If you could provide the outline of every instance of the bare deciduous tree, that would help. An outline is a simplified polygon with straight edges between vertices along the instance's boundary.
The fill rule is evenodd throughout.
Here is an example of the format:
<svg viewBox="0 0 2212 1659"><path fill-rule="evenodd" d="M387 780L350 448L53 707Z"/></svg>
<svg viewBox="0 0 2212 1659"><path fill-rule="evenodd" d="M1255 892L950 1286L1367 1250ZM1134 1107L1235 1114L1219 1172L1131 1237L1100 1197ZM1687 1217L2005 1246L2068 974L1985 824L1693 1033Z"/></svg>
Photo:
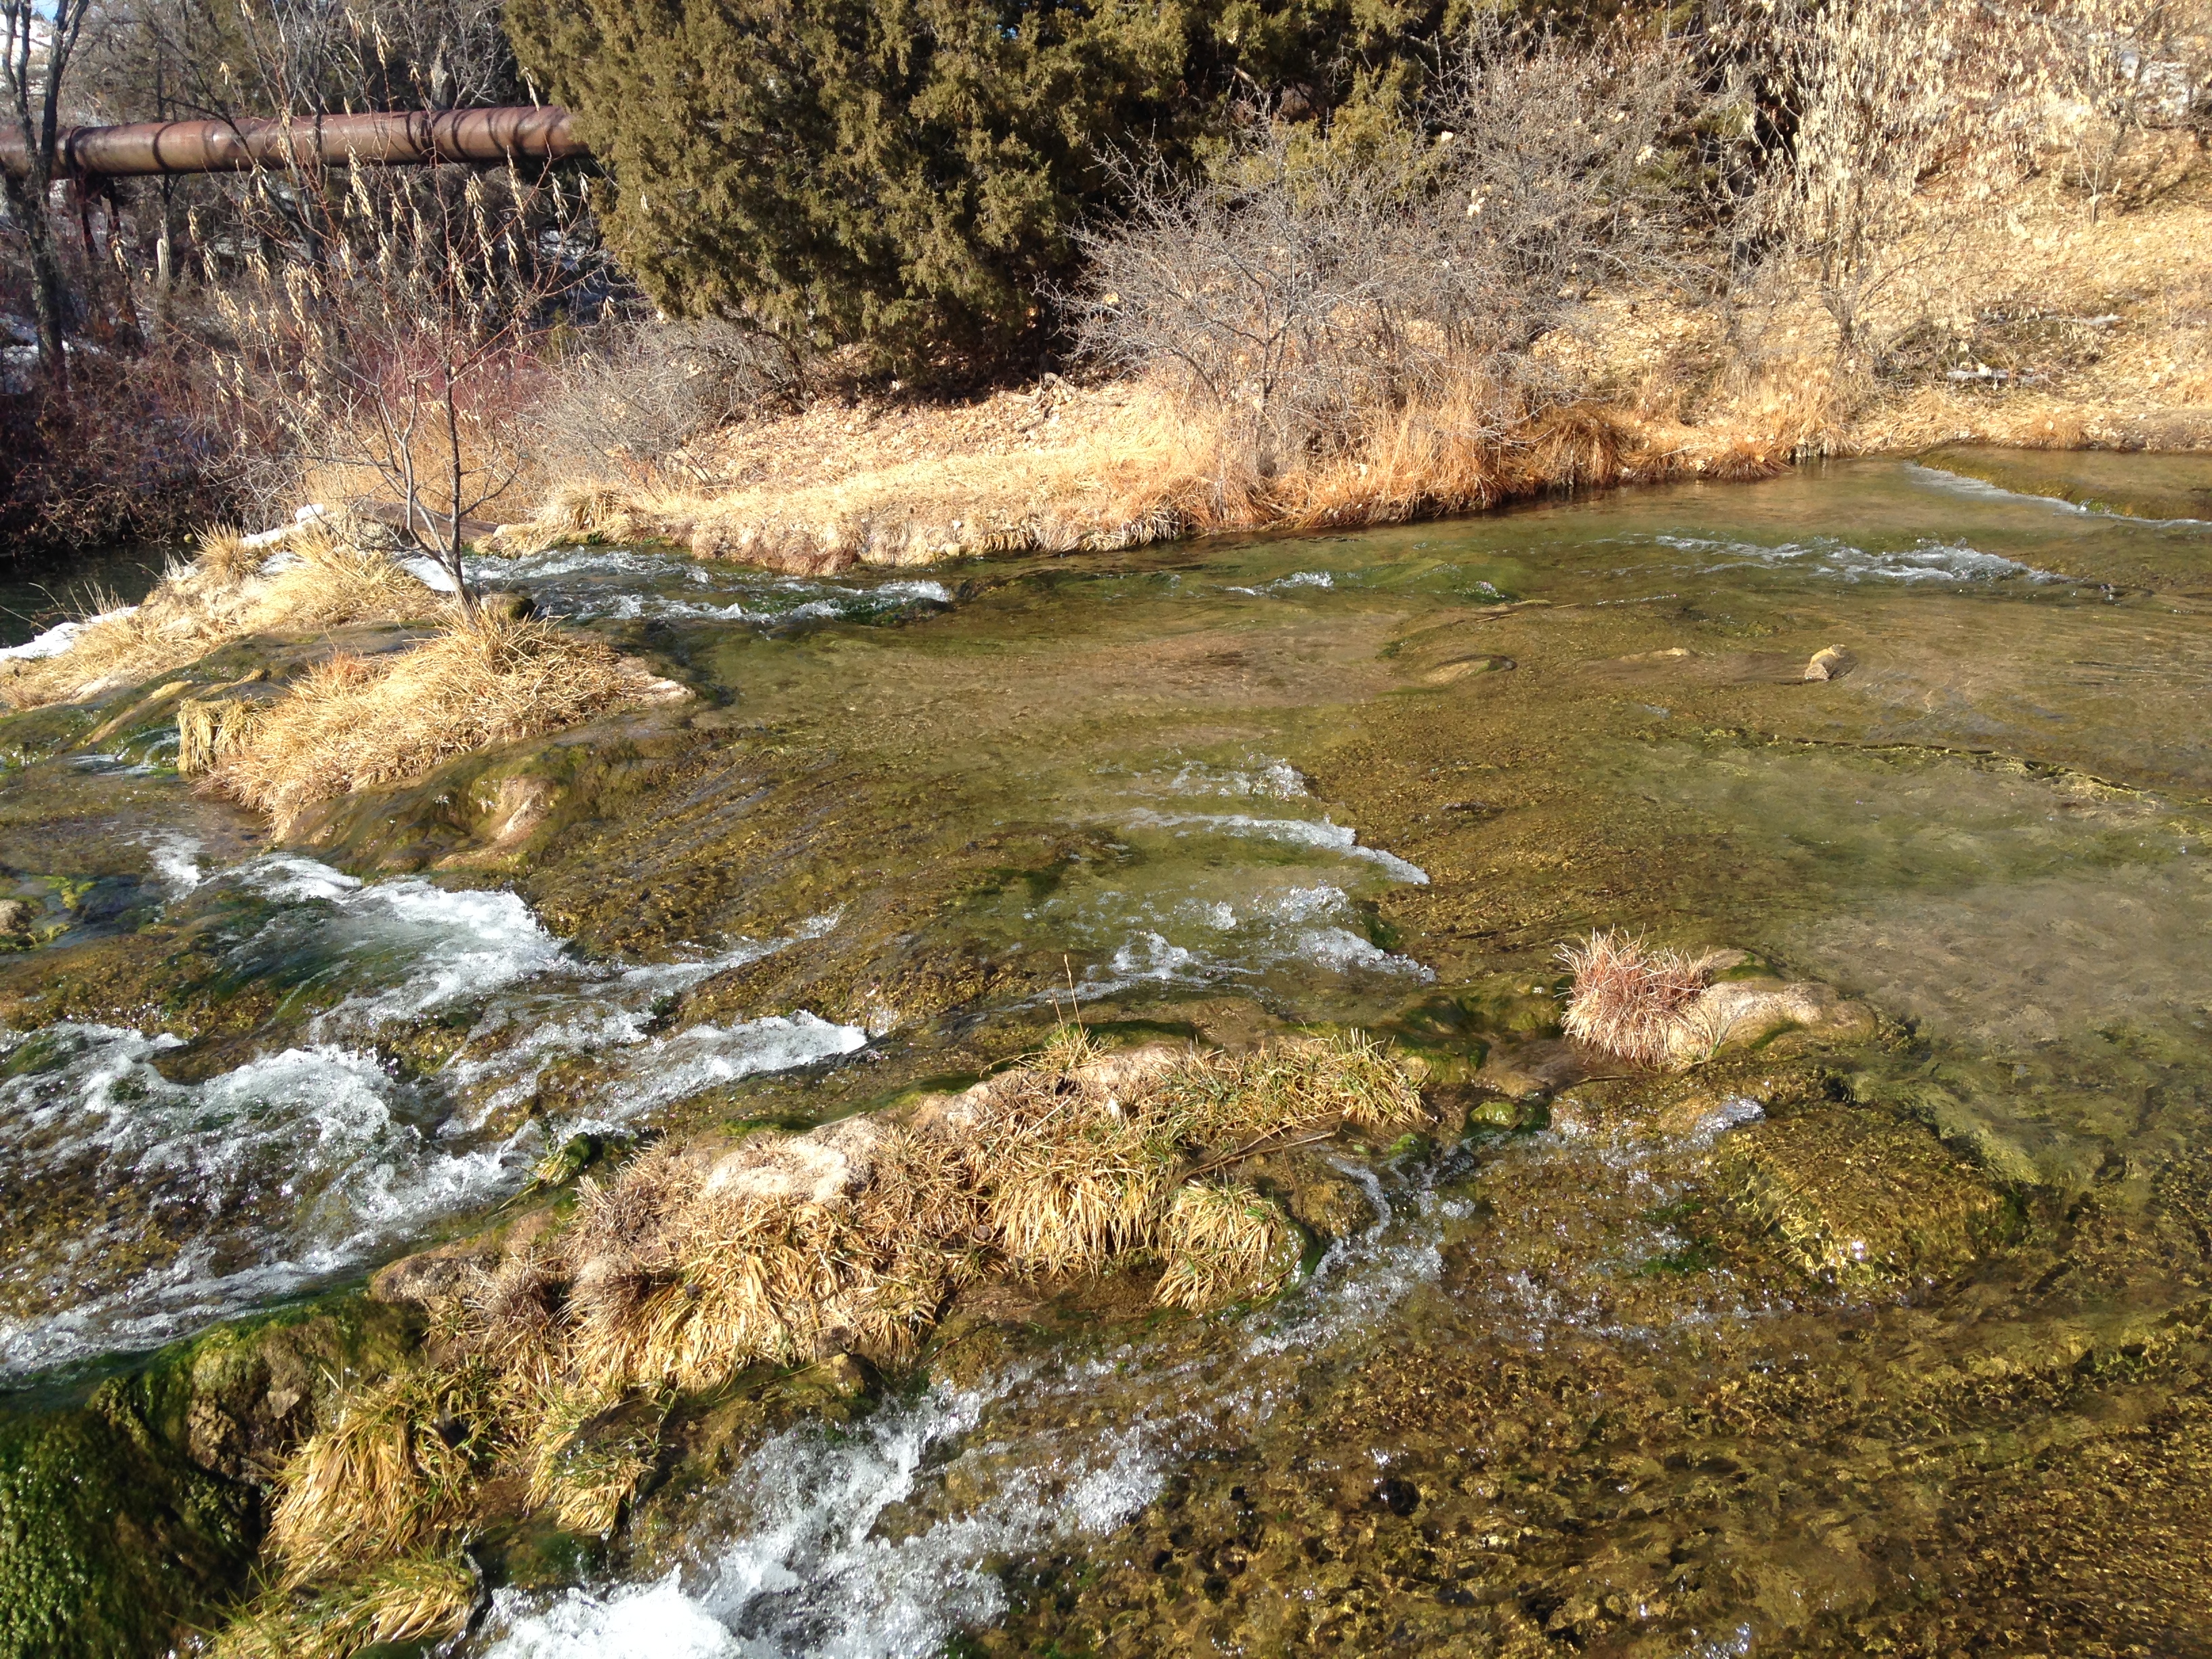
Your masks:
<svg viewBox="0 0 2212 1659"><path fill-rule="evenodd" d="M2206 108L2208 80L2212 80L2212 19L2204 5L2177 0L2063 0L2042 16L2055 92L2073 106L2067 112L2072 178L2087 196L2093 223L2107 199L2121 188L2136 151L2148 133L2203 129L2212 111Z"/></svg>
<svg viewBox="0 0 2212 1659"><path fill-rule="evenodd" d="M512 485L523 464L526 404L537 387L539 331L574 275L568 240L582 204L550 169L537 179L440 167L407 178L356 166L335 189L325 173L301 173L265 182L288 198L283 226L312 225L312 241L272 240L281 257L242 292L218 295L236 346L222 366L243 434L266 434L289 485L300 470L318 469L346 481L352 507L393 509L401 537L434 557L453 583L465 616L475 617L475 599L464 564L467 521Z"/></svg>
<svg viewBox="0 0 2212 1659"><path fill-rule="evenodd" d="M16 127L24 153L23 173L0 167L0 191L3 191L10 218L25 240L32 274L38 355L41 370L54 385L65 385L68 375L65 337L70 301L48 210L52 186L57 181L63 94L93 9L92 0L0 0L0 93L8 101L8 118Z"/></svg>
<svg viewBox="0 0 2212 1659"><path fill-rule="evenodd" d="M1761 228L1772 233L1786 252L1809 264L1820 300L1837 327L1839 354L1848 356L1859 348L1868 309L1917 265L1942 258L1945 249L1917 193L1953 130L1955 68L1970 7L1964 0L1864 0L1864 3L1829 5L1813 0L1784 0L1771 27L1796 119L1790 151L1758 204Z"/></svg>
<svg viewBox="0 0 2212 1659"><path fill-rule="evenodd" d="M1650 266L1667 240L1671 201L1660 131L1684 85L1680 55L1665 43L1595 52L1490 27L1474 35L1418 122L1379 142L1356 145L1271 122L1206 179L1184 185L1156 172L1131 171L1131 206L1121 222L1085 233L1093 278L1074 300L1082 343L1093 359L1127 373L1168 373L1189 400L1233 417L1255 451L1259 474L1357 431L1359 415L1458 387L1484 386L1501 424L1522 417L1545 396L1528 348L1569 320L1600 280Z"/></svg>

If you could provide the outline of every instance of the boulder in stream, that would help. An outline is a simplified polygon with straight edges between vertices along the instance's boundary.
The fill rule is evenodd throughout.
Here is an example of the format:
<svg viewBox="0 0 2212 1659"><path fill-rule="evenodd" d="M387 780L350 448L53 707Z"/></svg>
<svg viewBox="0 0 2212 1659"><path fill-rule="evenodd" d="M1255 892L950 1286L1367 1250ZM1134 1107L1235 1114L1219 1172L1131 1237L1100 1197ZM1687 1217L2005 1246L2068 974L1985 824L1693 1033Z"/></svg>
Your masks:
<svg viewBox="0 0 2212 1659"><path fill-rule="evenodd" d="M1787 982L1777 978L1758 977L1725 981L1708 987L1678 1015L1668 1038L1670 1056L1676 1064L1691 1064L1726 1048L1756 1045L1796 1028L1834 1037L1861 1038L1872 1036L1877 1027L1875 1015L1863 1003L1843 997L1832 988L1815 981Z"/></svg>
<svg viewBox="0 0 2212 1659"><path fill-rule="evenodd" d="M1863 1109L1836 1107L1749 1124L1720 1140L1717 1170L1719 1187L1736 1209L1770 1234L1807 1276L1831 1283L1900 1278L1924 1280L1950 1277L2003 1242L2013 1217L2004 1194L1979 1172L1954 1157L1925 1130Z"/></svg>

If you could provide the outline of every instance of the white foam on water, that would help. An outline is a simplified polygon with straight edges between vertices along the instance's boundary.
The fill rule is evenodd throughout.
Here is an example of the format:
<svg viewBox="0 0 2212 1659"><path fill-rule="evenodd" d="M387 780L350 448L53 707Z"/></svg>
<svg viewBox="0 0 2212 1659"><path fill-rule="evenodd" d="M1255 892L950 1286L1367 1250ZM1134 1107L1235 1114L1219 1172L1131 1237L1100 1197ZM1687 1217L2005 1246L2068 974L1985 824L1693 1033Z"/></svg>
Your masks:
<svg viewBox="0 0 2212 1659"><path fill-rule="evenodd" d="M0 647L0 659L27 660L55 657L68 651L84 630L97 624L131 615L138 607L124 606L87 618L61 622L46 629L29 641L13 647Z"/></svg>
<svg viewBox="0 0 2212 1659"><path fill-rule="evenodd" d="M580 619L678 619L744 623L765 627L816 622L880 617L921 607L944 607L955 602L951 590L934 580L901 579L866 586L801 578L768 578L728 567L710 568L694 560L619 550L567 549L505 561L480 561L470 567L477 580L527 590L543 610Z"/></svg>
<svg viewBox="0 0 2212 1659"><path fill-rule="evenodd" d="M453 1000L484 994L562 965L568 960L564 945L549 934L520 896L508 892L445 890L412 878L363 888L339 903L361 919L381 921L380 948L406 953L413 963L402 984L359 1006L358 1012L379 1022L409 1018Z"/></svg>
<svg viewBox="0 0 2212 1659"><path fill-rule="evenodd" d="M494 1650L504 1659L732 1659L746 1651L730 1631L681 1588L679 1573L672 1571L666 1577L642 1588L615 1589L599 1595L578 1590L533 1613L527 1611L527 1600L511 1589L497 1593L490 1616L493 1625L507 1632Z"/></svg>
<svg viewBox="0 0 2212 1659"><path fill-rule="evenodd" d="M67 1024L1 1039L10 1059L34 1060L0 1082L0 1127L22 1182L62 1180L88 1192L125 1194L160 1218L159 1233L178 1253L150 1268L103 1273L101 1255L136 1237L95 1224L76 1236L51 1293L68 1304L30 1316L0 1315L0 1375L19 1374L103 1348L148 1346L211 1320L310 1285L419 1229L425 1220L483 1199L523 1168L519 1134L468 1148L441 1149L419 1095L389 1075L373 1055L328 1044L284 1049L195 1084L168 1081L152 1062L180 1040L104 1025ZM9 1274L20 1284L56 1267L17 1261ZM24 1055L32 1042L49 1052Z"/></svg>
<svg viewBox="0 0 2212 1659"><path fill-rule="evenodd" d="M1248 769L1221 767L1194 762L1183 765L1166 786L1176 793L1289 799L1307 798L1310 793L1304 778L1287 761L1256 760Z"/></svg>
<svg viewBox="0 0 2212 1659"><path fill-rule="evenodd" d="M501 1592L488 1615L493 1659L660 1659L669 1655L781 1659L932 1659L957 1632L987 1624L1006 1611L1005 1589L988 1568L994 1560L1032 1555L1061 1538L1110 1534L1158 1496L1172 1453L1172 1423L1128 1422L1103 1434L1079 1416L1066 1429L1031 1430L1017 1443L990 1439L988 1409L1019 1389L1025 1406L1042 1395L1079 1394L1095 1379L1082 1371L1048 1378L1008 1375L980 1389L938 1389L915 1402L888 1407L839 1436L811 1425L779 1435L749 1458L729 1481L721 1534L683 1570L636 1587L573 1590L553 1598ZM957 1498L941 1477L947 1463L963 1470Z"/></svg>
<svg viewBox="0 0 2212 1659"><path fill-rule="evenodd" d="M1358 971L1405 975L1427 982L1435 979L1434 970L1408 957L1385 951L1365 938L1342 928L1325 927L1310 930L1301 936L1296 958L1344 975Z"/></svg>
<svg viewBox="0 0 2212 1659"><path fill-rule="evenodd" d="M1434 971L1411 957L1388 951L1342 923L1354 915L1349 895L1332 885L1277 889L1257 896L1242 909L1228 901L1191 901L1178 908L1183 917L1220 933L1240 936L1246 960L1255 966L1293 965L1317 966L1336 973L1372 972L1406 975L1433 981Z"/></svg>
<svg viewBox="0 0 2212 1659"><path fill-rule="evenodd" d="M149 860L152 869L173 896L183 896L198 886L205 876L198 857L202 845L196 838L171 833L155 839L151 845Z"/></svg>
<svg viewBox="0 0 2212 1659"><path fill-rule="evenodd" d="M1087 970L1077 990L1085 997L1101 997L1145 984L1200 986L1228 977L1249 976L1254 970L1174 943L1157 931L1144 930L1121 943L1103 969L1096 966ZM1058 993L1046 993L1033 1001L1054 1000Z"/></svg>
<svg viewBox="0 0 2212 1659"><path fill-rule="evenodd" d="M369 884L302 856L277 854L201 880L189 842L158 848L156 866L219 905L224 890L261 902L224 951L230 971L258 978L279 964L294 982L343 990L289 1045L198 1082L171 1082L153 1062L180 1039L103 1025L64 1024L0 1040L12 1074L0 1078L0 1142L10 1149L0 1194L20 1184L26 1213L35 1208L38 1182L128 1197L114 1218L78 1234L66 1261L31 1233L0 1242L0 1279L17 1307L39 1304L20 1292L34 1279L45 1303L34 1315L0 1315L0 1376L28 1371L103 1350L144 1346L340 1273L419 1235L426 1222L484 1204L520 1183L549 1135L622 1123L705 1089L844 1056L866 1046L868 1033L806 1013L657 1032L671 998L717 973L760 958L787 941L745 941L695 960L626 966L577 960L511 892L446 890L413 877ZM441 1070L411 1081L377 1059L374 1045L447 1008L469 1021L460 1049ZM562 1056L597 1054L605 1061L574 1124L532 1119L524 1109L546 1068ZM801 924L801 937L834 927L834 914Z"/></svg>
<svg viewBox="0 0 2212 1659"><path fill-rule="evenodd" d="M802 1010L788 1017L773 1016L727 1027L704 1023L649 1042L623 1061L623 1073L631 1086L607 1091L610 1101L620 1100L624 1117L761 1073L792 1070L857 1052L871 1040L862 1027L834 1024Z"/></svg>
<svg viewBox="0 0 2212 1659"><path fill-rule="evenodd" d="M1709 571L1754 565L1801 568L1847 582L1876 580L1915 583L1983 584L2009 579L2042 585L2070 580L1963 544L1923 539L1909 549L1870 551L1832 537L1815 537L1772 546L1682 535L1662 535L1653 538L1658 545L1680 551L1723 556L1703 566Z"/></svg>
<svg viewBox="0 0 2212 1659"><path fill-rule="evenodd" d="M239 885L275 900L331 899L362 888L362 880L303 856L277 854L254 860L232 873Z"/></svg>
<svg viewBox="0 0 2212 1659"><path fill-rule="evenodd" d="M628 550L574 546L513 556L469 560L466 565L472 580L502 586L516 581L538 581L577 575L612 576L633 580L676 574L708 580L707 570L696 562L678 556Z"/></svg>
<svg viewBox="0 0 2212 1659"><path fill-rule="evenodd" d="M1290 574L1255 586L1230 586L1225 591L1258 597L1275 595L1302 588L1330 589L1334 586L1336 579L1331 573L1322 571L1301 571Z"/></svg>
<svg viewBox="0 0 2212 1659"><path fill-rule="evenodd" d="M1734 1096L1710 1108L1695 1121L1686 1138L1691 1145L1708 1147L1728 1131L1761 1121L1766 1115L1763 1103L1747 1096Z"/></svg>
<svg viewBox="0 0 2212 1659"><path fill-rule="evenodd" d="M1434 1193L1421 1188L1408 1194L1402 1214L1374 1169L1364 1164L1331 1158L1332 1166L1361 1188L1375 1219L1362 1231L1340 1237L1328 1246L1299 1292L1261 1312L1246 1347L1255 1356L1321 1352L1338 1344L1371 1334L1389 1312L1443 1277L1443 1265L1437 1221L1441 1203Z"/></svg>
<svg viewBox="0 0 2212 1659"><path fill-rule="evenodd" d="M1244 814L1166 814L1139 808L1124 821L1135 827L1156 827L1258 837L1295 843L1376 864L1395 880L1411 884L1428 885L1430 878L1420 867L1386 850L1358 845L1354 829L1336 825L1326 817L1318 822L1298 819L1261 818Z"/></svg>

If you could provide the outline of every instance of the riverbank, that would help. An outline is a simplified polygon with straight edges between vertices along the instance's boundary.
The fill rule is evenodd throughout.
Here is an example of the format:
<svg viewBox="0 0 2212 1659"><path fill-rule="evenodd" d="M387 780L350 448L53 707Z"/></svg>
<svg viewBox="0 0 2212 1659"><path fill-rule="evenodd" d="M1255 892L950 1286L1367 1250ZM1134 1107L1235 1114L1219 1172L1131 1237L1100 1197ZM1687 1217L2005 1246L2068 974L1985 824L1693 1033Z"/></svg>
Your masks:
<svg viewBox="0 0 2212 1659"><path fill-rule="evenodd" d="M1472 393L1392 410L1340 434L1332 450L1269 470L1248 456L1217 412L1192 410L1149 382L1078 383L1057 376L966 403L852 392L708 434L658 475L568 478L540 487L530 513L486 544L513 551L578 540L667 542L698 555L811 574L857 566L913 567L985 554L1099 551L1212 532L1376 526L1484 509L1504 501L1617 484L1763 477L1806 458L1918 453L1938 445L1975 444L2039 449L2198 450L2212 445L2212 206L2191 193L2091 222L2076 203L2021 204L1999 228L1899 260L1911 275L1875 312L1891 342L1878 370L1841 346L1834 322L1806 289L1774 280L1708 304L1659 293L1594 294L1573 329L1541 345L1561 396L1507 420Z"/></svg>

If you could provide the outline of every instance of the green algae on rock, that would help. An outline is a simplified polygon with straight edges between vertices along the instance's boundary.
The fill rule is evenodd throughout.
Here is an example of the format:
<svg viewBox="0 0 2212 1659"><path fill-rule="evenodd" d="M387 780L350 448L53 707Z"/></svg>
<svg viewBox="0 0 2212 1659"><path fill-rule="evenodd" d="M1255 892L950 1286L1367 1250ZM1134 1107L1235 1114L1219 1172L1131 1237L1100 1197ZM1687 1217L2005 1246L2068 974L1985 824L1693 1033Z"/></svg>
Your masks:
<svg viewBox="0 0 2212 1659"><path fill-rule="evenodd" d="M1832 1108L1754 1126L1729 1138L1720 1179L1721 1189L1777 1238L1808 1275L1831 1280L1887 1276L1911 1279L1944 1277L1959 1272L2002 1241L2012 1218L2004 1195L1984 1176L1945 1152L1924 1131L1887 1122L1865 1109Z"/></svg>
<svg viewBox="0 0 2212 1659"><path fill-rule="evenodd" d="M248 1490L198 1469L157 1442L125 1400L110 1392L82 1407L55 1413L0 1412L0 1654L9 1659L107 1659L114 1654L161 1652L189 1629L212 1621L229 1594L244 1583L258 1542L256 1506Z"/></svg>
<svg viewBox="0 0 2212 1659"><path fill-rule="evenodd" d="M87 1659L170 1650L188 1631L212 1627L246 1586L261 1540L262 1487L313 1423L319 1408L349 1378L376 1374L397 1362L417 1338L404 1316L355 1297L333 1299L224 1328L161 1354L137 1370L96 1385L83 1403L51 1411L21 1403L0 1408L0 1652L13 1659Z"/></svg>

